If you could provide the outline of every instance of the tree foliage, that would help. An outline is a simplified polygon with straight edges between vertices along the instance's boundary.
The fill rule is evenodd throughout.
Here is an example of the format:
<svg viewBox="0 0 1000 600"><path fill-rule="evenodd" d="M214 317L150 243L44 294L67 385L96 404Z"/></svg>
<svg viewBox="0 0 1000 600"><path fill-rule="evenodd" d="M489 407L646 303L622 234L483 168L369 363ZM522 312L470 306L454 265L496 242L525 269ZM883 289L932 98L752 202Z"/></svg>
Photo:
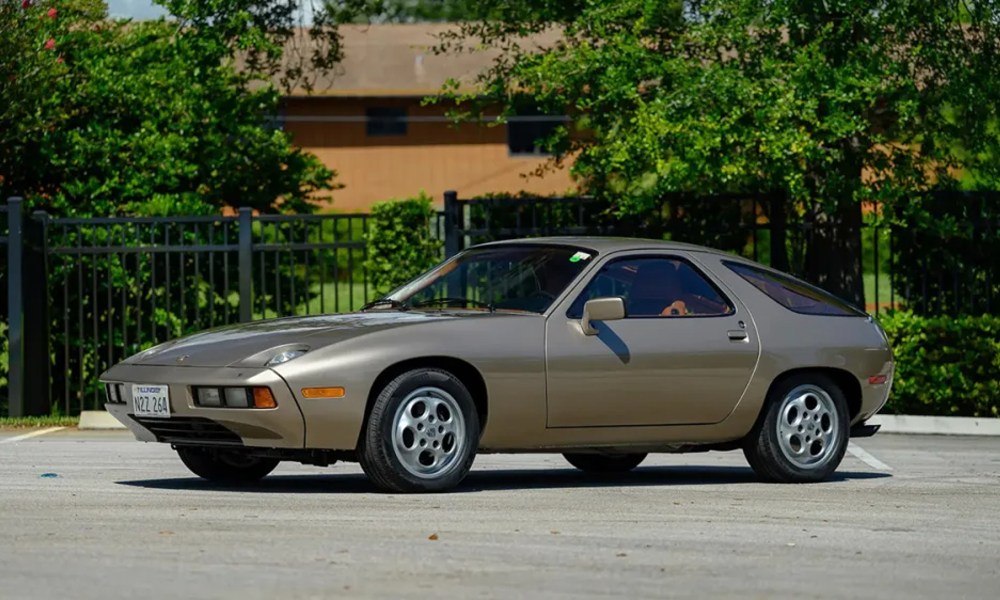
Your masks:
<svg viewBox="0 0 1000 600"><path fill-rule="evenodd" d="M559 129L547 142L560 159L574 157L573 169L588 191L614 199L620 211L630 214L650 210L665 193L780 192L789 199L787 208L813 224L804 275L834 292L860 303L863 294L859 267L861 202L895 202L915 191L956 185L955 175L972 172L975 186L997 183L998 101L1000 97L1000 9L995 2L968 3L958 0L773 0L605 1L563 0L483 1L484 10L496 10L497 19L469 22L443 38L440 50L456 52L481 47L500 48L501 54L479 80L479 90L466 96L453 88L449 97L484 106L502 104L510 115L525 95L543 112L572 115L577 126Z"/></svg>
<svg viewBox="0 0 1000 600"><path fill-rule="evenodd" d="M96 0L42 0L0 4L0 111L0 196L25 195L31 206L59 214L185 214L213 212L226 205L241 205L263 210L308 211L318 193L333 188L333 173L313 156L293 146L290 136L276 127L279 93L271 81L290 87L309 88L309 78L331 68L340 57L339 40L328 16L318 16L316 25L303 34L296 27L299 1L267 2L260 0L163 0L173 18L135 23L106 19L104 3ZM296 35L309 50L297 51Z"/></svg>

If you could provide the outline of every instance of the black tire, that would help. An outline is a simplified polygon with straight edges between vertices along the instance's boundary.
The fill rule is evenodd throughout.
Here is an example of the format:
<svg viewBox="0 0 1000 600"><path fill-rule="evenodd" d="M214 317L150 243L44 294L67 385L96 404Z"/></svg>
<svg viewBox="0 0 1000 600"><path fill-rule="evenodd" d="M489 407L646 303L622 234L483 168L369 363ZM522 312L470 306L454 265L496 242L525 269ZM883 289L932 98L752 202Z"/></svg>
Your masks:
<svg viewBox="0 0 1000 600"><path fill-rule="evenodd" d="M422 368L406 372L396 377L383 388L375 400L362 435L358 454L361 467L376 487L383 491L401 493L446 491L455 487L465 478L473 463L479 442L480 430L477 410L471 395L459 379L443 369ZM428 398L437 408L425 407L427 413L417 411L422 397ZM408 418L413 427L396 427L397 418ZM445 419L437 412L443 404L449 418ZM445 443L451 434L451 450L447 452ZM431 455L430 463L425 465L423 458ZM418 418L432 421L414 424ZM444 429L443 433L436 431L438 424ZM416 428L419 424L422 428L419 433Z"/></svg>
<svg viewBox="0 0 1000 600"><path fill-rule="evenodd" d="M611 454L595 453L564 453L563 455L570 464L584 472L593 473L622 473L630 471L638 466L646 457L646 453Z"/></svg>
<svg viewBox="0 0 1000 600"><path fill-rule="evenodd" d="M272 472L279 462L279 460L252 456L236 451L182 446L176 449L181 460L192 473L211 482L229 485L244 485L256 482Z"/></svg>
<svg viewBox="0 0 1000 600"><path fill-rule="evenodd" d="M828 377L819 373L802 373L787 378L772 387L760 417L743 444L744 455L759 478L768 482L793 483L809 483L825 480L837 469L846 451L849 439L849 419L846 399L842 390ZM796 409L791 403L793 397L807 398L804 402L808 403L810 394L814 404L819 407L804 416L800 411L798 421L788 418L795 415ZM779 435L779 427L785 427L785 431L794 430L791 441L782 442L783 437ZM826 432L826 418L830 421L830 433ZM815 460L814 465L803 464L810 460ZM779 424L779 420L785 418L784 424ZM810 433L821 437L808 437ZM800 456L795 457L798 446ZM791 427L796 421L801 425ZM819 448L817 455L812 452Z"/></svg>

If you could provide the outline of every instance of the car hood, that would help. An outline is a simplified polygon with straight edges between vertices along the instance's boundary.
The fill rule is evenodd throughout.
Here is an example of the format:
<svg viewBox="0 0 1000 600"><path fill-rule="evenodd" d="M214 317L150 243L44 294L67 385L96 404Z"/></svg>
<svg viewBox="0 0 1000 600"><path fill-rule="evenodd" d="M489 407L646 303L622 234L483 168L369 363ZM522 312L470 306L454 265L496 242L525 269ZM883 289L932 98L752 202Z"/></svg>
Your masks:
<svg viewBox="0 0 1000 600"><path fill-rule="evenodd" d="M274 319L238 324L199 333L161 344L129 358L124 362L138 365L220 367L241 365L259 367L265 366L268 360L283 347L294 345L306 346L311 350L377 331L437 321L452 320L458 318L488 317L489 313L477 312L452 312L444 313L380 311L376 312Z"/></svg>

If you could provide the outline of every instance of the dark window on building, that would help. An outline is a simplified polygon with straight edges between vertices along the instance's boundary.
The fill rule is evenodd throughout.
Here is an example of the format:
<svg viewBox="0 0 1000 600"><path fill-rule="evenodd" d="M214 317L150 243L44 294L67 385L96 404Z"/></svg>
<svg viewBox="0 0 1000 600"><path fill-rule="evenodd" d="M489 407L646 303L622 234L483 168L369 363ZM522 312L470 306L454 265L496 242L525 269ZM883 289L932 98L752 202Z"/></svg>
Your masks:
<svg viewBox="0 0 1000 600"><path fill-rule="evenodd" d="M560 116L524 113L508 118L507 127L507 138L509 155L518 155L538 156L552 154L543 147L541 142L550 137L558 126L563 123L564 118Z"/></svg>
<svg viewBox="0 0 1000 600"><path fill-rule="evenodd" d="M368 136L402 136L407 134L406 108L383 107L367 108L366 115L367 119L366 126L366 131Z"/></svg>
<svg viewBox="0 0 1000 600"><path fill-rule="evenodd" d="M866 316L864 312L827 292L790 276L740 263L725 261L725 265L768 296L786 308L794 312L811 315L844 316Z"/></svg>

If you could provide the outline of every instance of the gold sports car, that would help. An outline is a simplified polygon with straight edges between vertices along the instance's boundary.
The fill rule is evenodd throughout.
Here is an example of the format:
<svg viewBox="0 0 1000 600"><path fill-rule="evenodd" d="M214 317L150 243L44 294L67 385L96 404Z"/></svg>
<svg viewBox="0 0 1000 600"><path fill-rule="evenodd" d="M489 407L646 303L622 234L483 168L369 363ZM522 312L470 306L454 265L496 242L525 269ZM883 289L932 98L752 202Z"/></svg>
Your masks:
<svg viewBox="0 0 1000 600"><path fill-rule="evenodd" d="M788 275L735 256L698 246L648 240L580 237L529 239L473 246L355 313L265 320L212 330L162 344L124 360L103 374L108 410L141 440L171 444L192 473L219 483L242 484L261 479L283 460L326 466L339 460L358 461L377 488L395 492L444 491L461 483L478 453L556 452L583 472L625 472L639 465L648 453L741 449L760 479L779 482L814 482L828 477L840 464L850 436L873 435L878 427L864 424L887 400L893 376L893 359L885 333L870 316L833 296Z"/></svg>

